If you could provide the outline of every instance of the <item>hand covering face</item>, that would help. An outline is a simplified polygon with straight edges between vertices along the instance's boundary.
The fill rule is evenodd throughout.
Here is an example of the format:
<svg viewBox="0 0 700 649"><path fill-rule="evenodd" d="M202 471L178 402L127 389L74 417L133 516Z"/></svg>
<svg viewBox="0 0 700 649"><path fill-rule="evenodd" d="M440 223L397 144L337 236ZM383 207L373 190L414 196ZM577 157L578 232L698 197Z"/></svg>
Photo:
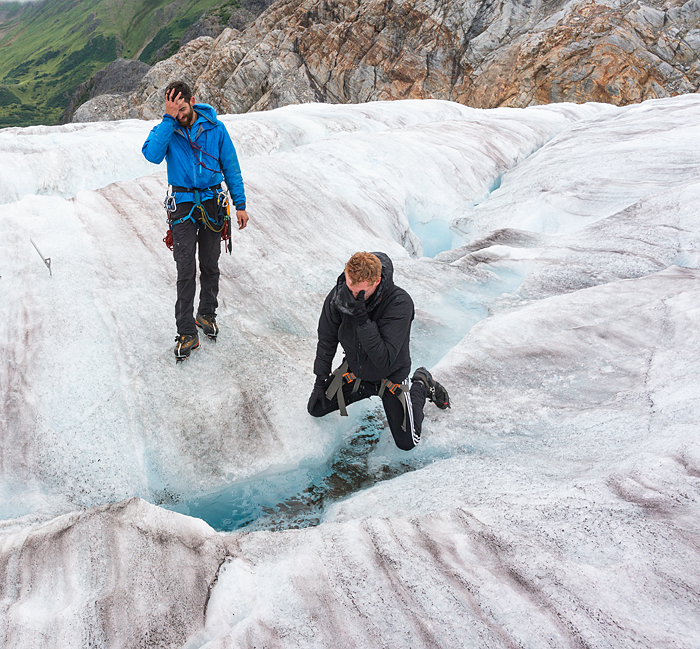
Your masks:
<svg viewBox="0 0 700 649"><path fill-rule="evenodd" d="M346 284L343 284L337 291L334 301L336 308L343 313L356 319L358 326L366 323L369 318L365 298L365 291L360 291L356 299Z"/></svg>

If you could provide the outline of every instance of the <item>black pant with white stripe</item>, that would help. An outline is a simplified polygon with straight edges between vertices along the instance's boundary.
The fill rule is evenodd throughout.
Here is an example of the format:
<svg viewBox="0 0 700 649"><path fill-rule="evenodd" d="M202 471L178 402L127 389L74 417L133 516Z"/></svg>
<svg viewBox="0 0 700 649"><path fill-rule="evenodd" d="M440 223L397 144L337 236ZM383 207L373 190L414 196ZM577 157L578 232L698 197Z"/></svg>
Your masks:
<svg viewBox="0 0 700 649"><path fill-rule="evenodd" d="M406 404L406 430L402 428L404 421L404 408L399 398L386 389L381 397L389 426L397 447L402 450L408 451L415 447L420 440L422 423L424 416L423 411L427 395L427 391L422 381L417 381L412 384L410 391L405 392ZM343 392L346 405L374 396L378 395L381 384L362 381L358 390L354 393L355 382L343 384ZM317 402L310 413L317 418L339 409L337 395L330 399L324 398L321 402Z"/></svg>

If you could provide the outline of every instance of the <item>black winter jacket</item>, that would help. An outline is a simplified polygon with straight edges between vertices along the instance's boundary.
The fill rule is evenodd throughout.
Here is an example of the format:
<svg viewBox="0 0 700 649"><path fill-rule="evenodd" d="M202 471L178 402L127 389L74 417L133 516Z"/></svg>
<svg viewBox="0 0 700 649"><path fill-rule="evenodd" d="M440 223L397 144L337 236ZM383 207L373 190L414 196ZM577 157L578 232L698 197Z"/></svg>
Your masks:
<svg viewBox="0 0 700 649"><path fill-rule="evenodd" d="M403 382L410 372L411 364L409 345L411 323L414 317L414 306L411 298L407 292L393 283L393 264L385 253L374 252L382 263L381 281L375 292L367 301L368 322L359 325L357 320L339 310L335 302L338 292L346 283L344 273L340 275L335 286L325 300L318 327L318 342L314 370L315 375L326 378L331 372L331 366L339 341L344 351L350 371L363 381L378 382L385 378L397 383Z"/></svg>

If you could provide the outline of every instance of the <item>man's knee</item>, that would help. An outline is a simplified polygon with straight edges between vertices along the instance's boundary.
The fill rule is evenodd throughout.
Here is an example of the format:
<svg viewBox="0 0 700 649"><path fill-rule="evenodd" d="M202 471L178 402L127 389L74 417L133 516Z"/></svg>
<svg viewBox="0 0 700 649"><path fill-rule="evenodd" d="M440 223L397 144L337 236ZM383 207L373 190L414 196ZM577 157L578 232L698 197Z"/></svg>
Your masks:
<svg viewBox="0 0 700 649"><path fill-rule="evenodd" d="M416 446L411 439L407 440L401 439L395 439L395 443L398 448L403 451L411 451Z"/></svg>
<svg viewBox="0 0 700 649"><path fill-rule="evenodd" d="M210 279L214 281L218 281L220 277L220 270L218 266L218 260L206 259L200 259L200 270L203 275Z"/></svg>
<svg viewBox="0 0 700 649"><path fill-rule="evenodd" d="M221 237L220 232L216 232L209 229L204 226L201 226L198 235L198 243L200 256L215 261L219 259L220 255L220 249Z"/></svg>

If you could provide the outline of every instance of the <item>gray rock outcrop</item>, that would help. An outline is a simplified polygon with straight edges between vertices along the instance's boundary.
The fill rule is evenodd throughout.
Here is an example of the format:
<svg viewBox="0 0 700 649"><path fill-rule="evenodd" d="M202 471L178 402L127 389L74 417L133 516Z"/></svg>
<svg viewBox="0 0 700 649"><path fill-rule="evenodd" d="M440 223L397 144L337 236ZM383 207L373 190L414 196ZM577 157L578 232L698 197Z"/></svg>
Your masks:
<svg viewBox="0 0 700 649"><path fill-rule="evenodd" d="M173 57L154 66L118 113L120 117L154 118L162 113L162 95L153 96L172 79L183 78L192 83L197 99L209 103L222 113L238 113L312 101L346 103L408 98L448 99L475 107L524 106L564 101L596 101L624 105L648 99L695 92L700 84L700 0L685 2L648 0L646 5L632 0L610 3L587 0L525 2L518 0L443 0L429 3L424 0L368 0L279 0L243 32L227 29L215 39L196 39ZM114 119L115 109L104 112L96 102L84 112L102 119Z"/></svg>
<svg viewBox="0 0 700 649"><path fill-rule="evenodd" d="M136 90L145 74L150 70L150 66L137 60L119 58L100 70L88 81L78 86L72 96L68 106L57 122L64 123L70 121L78 107L85 101L106 96L116 96L119 104L118 97ZM106 107L100 114L108 114L107 101L101 101L100 105ZM104 119L116 119L108 117Z"/></svg>
<svg viewBox="0 0 700 649"><path fill-rule="evenodd" d="M223 30L223 28L217 19L211 15L205 14L188 28L180 39L180 47L193 40L202 36L206 36L216 38Z"/></svg>
<svg viewBox="0 0 700 649"><path fill-rule="evenodd" d="M144 75L150 70L151 67L141 61L119 58L96 73L92 79L90 94L90 99L101 94L118 94L129 93L136 89Z"/></svg>

